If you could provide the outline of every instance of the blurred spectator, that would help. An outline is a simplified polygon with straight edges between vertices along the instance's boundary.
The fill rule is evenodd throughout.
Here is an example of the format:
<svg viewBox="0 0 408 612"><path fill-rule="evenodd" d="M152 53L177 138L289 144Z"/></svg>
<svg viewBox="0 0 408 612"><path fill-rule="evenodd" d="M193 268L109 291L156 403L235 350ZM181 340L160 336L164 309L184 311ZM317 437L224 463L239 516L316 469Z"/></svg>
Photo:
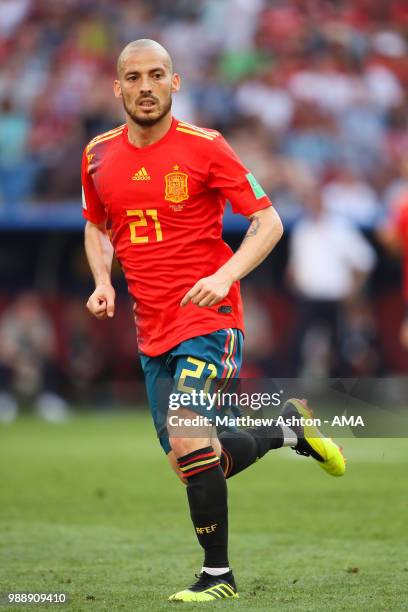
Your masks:
<svg viewBox="0 0 408 612"><path fill-rule="evenodd" d="M321 51L309 57L306 68L295 73L289 81L289 90L298 100L321 108L323 112L338 114L352 104L355 98L358 85L358 79L352 71L346 72L342 71L336 56L328 52Z"/></svg>
<svg viewBox="0 0 408 612"><path fill-rule="evenodd" d="M301 165L325 186L336 168L348 165L359 174L353 185L340 177L328 186L327 199L336 187L333 198L354 223L372 224L380 206L377 179L389 167L398 167L408 142L408 113L405 101L408 89L407 25L402 0L377 3L364 0L341 0L335 3L291 0L284 2L232 0L203 0L198 3L176 0L170 5L162 0L120 0L114 3L96 0L61 2L46 0L3 0L0 4L0 98L3 102L0 127L0 148L14 140L6 156L0 151L3 199L14 202L31 196L32 200L71 200L78 195L78 179L75 165L79 151L90 138L123 122L121 105L114 100L111 90L117 53L129 40L141 37L158 38L172 53L175 67L183 76L183 88L174 100L174 113L182 119L222 129L227 137L238 127L251 131L255 119L265 132L261 149L267 158L273 153L280 156L274 170L274 202L292 219L299 204L290 192L287 169L294 162ZM258 176L258 168L266 165L260 154L251 169Z"/></svg>
<svg viewBox="0 0 408 612"><path fill-rule="evenodd" d="M64 372L72 400L83 404L89 403L94 397L95 390L99 389L102 395L107 392L105 383L109 378L107 374L109 365L110 347L105 338L98 330L85 307L83 301L78 299L72 299L65 310L63 326L64 362Z"/></svg>
<svg viewBox="0 0 408 612"><path fill-rule="evenodd" d="M0 320L0 370L4 390L0 403L0 412L3 408L3 417L8 420L11 406L16 407L16 397L21 403L34 402L39 415L48 420L55 422L65 419L68 415L67 405L57 393L59 384L59 375L56 360L56 344L55 329L52 321L44 309L38 296L34 293L25 292L21 294L9 308L4 312Z"/></svg>
<svg viewBox="0 0 408 612"><path fill-rule="evenodd" d="M2 0L0 4L0 39L10 37L21 22L26 16L31 4L31 0Z"/></svg>
<svg viewBox="0 0 408 612"><path fill-rule="evenodd" d="M292 362L298 375L302 370L302 365L307 368L311 367L310 353L323 354L325 349L310 350L311 337L309 331L324 328L324 333L328 335L332 354L326 353L327 363L321 362L319 366L320 373L335 375L342 371L340 367L343 360L341 352L340 316L344 302L355 300L359 295L369 272L373 269L376 260L374 251L362 235L345 220L340 219L325 209L319 193L315 191L307 195L306 202L309 212L297 224L293 230L290 238L289 267L288 271L289 279L298 297L298 327L295 336ZM322 346L321 334L316 338L317 347Z"/></svg>
<svg viewBox="0 0 408 612"><path fill-rule="evenodd" d="M323 178L325 170L336 163L338 156L338 148L336 138L337 127L332 118L326 113L311 103L307 103L297 105L292 127L284 141L284 153L290 158L300 161L305 164L316 177Z"/></svg>
<svg viewBox="0 0 408 612"><path fill-rule="evenodd" d="M377 196L373 188L365 181L360 178L355 170L345 166L338 170L336 178L325 185L323 189L322 196L325 209L329 212L338 215L356 225L364 228L371 227L378 217L380 208Z"/></svg>
<svg viewBox="0 0 408 612"><path fill-rule="evenodd" d="M243 82L237 89L236 96L236 100L238 111L245 117L257 117L262 121L266 129L272 131L280 133L286 131L290 125L294 112L294 102L284 85L282 78L278 70L273 67L266 70L255 80L250 79Z"/></svg>
<svg viewBox="0 0 408 612"><path fill-rule="evenodd" d="M343 317L343 322L340 348L341 360L344 365L342 369L342 375L345 377L372 377L380 374L382 366L378 348L377 328L372 306L369 300L361 295L355 299L344 302Z"/></svg>
<svg viewBox="0 0 408 612"><path fill-rule="evenodd" d="M28 156L27 143L30 126L29 118L14 108L10 99L6 98L0 102L0 193L4 203L12 215L15 205L26 199L32 193L34 174L34 165Z"/></svg>
<svg viewBox="0 0 408 612"><path fill-rule="evenodd" d="M257 294L255 287L247 283L243 288L243 298L245 305L245 329L246 333L245 346L245 360L241 373L241 377L246 378L261 378L276 375L276 370L273 357L276 349L276 345L273 332L273 324L267 306L265 296L261 293Z"/></svg>

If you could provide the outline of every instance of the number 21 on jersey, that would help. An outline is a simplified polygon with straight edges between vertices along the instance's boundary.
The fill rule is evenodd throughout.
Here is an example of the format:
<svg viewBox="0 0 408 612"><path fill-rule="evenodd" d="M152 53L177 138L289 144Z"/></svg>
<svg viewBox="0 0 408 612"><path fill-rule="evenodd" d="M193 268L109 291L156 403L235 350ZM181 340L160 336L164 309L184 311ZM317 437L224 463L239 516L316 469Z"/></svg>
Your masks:
<svg viewBox="0 0 408 612"><path fill-rule="evenodd" d="M163 241L162 232L160 223L158 219L158 211L155 209L149 209L145 210L139 209L135 209L126 211L128 217L137 217L137 220L129 222L130 238L131 243L136 244L141 244L149 242L149 236L138 236L136 227L148 227L149 222L153 221L156 235L156 241Z"/></svg>

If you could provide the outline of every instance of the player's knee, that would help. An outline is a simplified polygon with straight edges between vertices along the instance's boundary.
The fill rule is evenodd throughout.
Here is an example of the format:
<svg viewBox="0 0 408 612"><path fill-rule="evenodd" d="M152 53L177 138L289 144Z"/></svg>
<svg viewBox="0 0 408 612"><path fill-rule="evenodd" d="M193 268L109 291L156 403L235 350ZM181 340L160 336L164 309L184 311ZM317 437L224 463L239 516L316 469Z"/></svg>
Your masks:
<svg viewBox="0 0 408 612"><path fill-rule="evenodd" d="M184 456L207 445L205 441L201 442L195 438L170 437L170 441L171 447L176 457L179 458Z"/></svg>

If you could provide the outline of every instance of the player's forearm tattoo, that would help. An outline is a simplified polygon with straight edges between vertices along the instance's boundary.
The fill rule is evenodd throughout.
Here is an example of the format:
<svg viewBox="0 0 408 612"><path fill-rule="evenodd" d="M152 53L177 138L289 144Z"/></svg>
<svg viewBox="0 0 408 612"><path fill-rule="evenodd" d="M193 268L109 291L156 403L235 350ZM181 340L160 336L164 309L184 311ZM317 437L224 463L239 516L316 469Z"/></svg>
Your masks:
<svg viewBox="0 0 408 612"><path fill-rule="evenodd" d="M251 218L251 223L245 236L243 240L243 242L249 238L256 235L258 232L261 222L260 224L260 219L255 216Z"/></svg>

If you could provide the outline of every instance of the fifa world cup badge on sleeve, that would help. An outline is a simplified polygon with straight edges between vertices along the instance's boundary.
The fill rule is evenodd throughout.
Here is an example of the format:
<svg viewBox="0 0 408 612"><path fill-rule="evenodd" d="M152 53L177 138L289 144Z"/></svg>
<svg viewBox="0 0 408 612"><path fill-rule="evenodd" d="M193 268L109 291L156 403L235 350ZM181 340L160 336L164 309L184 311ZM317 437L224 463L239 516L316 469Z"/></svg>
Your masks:
<svg viewBox="0 0 408 612"><path fill-rule="evenodd" d="M165 199L176 204L179 204L189 198L188 187L188 176L186 173L179 171L179 165L173 167L174 171L165 175ZM184 205L177 207L171 207L175 210L182 210Z"/></svg>

